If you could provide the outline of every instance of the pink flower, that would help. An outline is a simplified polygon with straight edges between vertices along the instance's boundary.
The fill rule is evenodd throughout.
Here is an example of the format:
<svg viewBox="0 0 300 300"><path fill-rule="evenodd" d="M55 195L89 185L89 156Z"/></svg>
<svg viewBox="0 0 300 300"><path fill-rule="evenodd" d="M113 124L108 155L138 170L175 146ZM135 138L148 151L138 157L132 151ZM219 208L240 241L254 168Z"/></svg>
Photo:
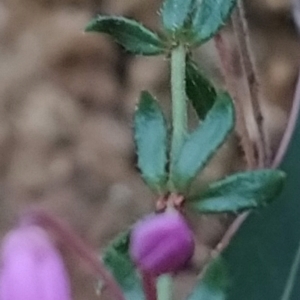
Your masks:
<svg viewBox="0 0 300 300"><path fill-rule="evenodd" d="M131 233L130 252L132 259L141 270L148 272L156 276L166 273L172 273L184 268L193 255L195 245L192 232L182 215L176 211L167 212L149 216L135 225Z"/></svg>
<svg viewBox="0 0 300 300"><path fill-rule="evenodd" d="M46 231L39 227L34 225L22 226L9 232L3 240L2 253L2 268L0 278L0 300L71 300L71 291L68 276L61 256L48 235Z"/></svg>

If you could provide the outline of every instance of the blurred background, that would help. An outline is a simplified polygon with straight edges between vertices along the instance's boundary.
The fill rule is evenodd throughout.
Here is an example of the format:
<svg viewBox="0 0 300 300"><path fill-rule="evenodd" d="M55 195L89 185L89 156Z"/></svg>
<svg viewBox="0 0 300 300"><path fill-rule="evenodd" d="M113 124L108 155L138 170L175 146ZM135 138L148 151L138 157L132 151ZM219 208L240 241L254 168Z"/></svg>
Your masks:
<svg viewBox="0 0 300 300"><path fill-rule="evenodd" d="M168 111L169 100L168 63L163 57L146 58L132 56L125 52L109 38L102 35L84 34L83 29L92 16L98 13L124 15L137 19L154 30L159 27L158 12L161 0L0 0L0 207L0 229L2 235L12 226L18 213L33 204L42 206L67 220L78 233L96 249L105 246L110 238L153 208L155 198L144 185L136 169L134 147L131 132L134 108L141 90L148 89L162 101L164 108ZM288 0L245 0L254 49L266 99L261 103L266 123L267 135L274 152L284 131L291 104L300 61L300 46L292 19ZM232 137L205 171L201 179L206 182L245 167L237 138ZM200 265L213 245L219 241L228 220L225 216L219 219L207 217L200 219L195 229L199 234L199 248L196 256ZM88 271L72 255L68 255L68 264L73 276L75 300L100 299L95 292L96 281L91 279ZM194 54L198 61L217 84L222 85L218 62L213 43L210 42ZM185 281L179 280L177 290L180 298ZM250 132L252 121L248 119Z"/></svg>

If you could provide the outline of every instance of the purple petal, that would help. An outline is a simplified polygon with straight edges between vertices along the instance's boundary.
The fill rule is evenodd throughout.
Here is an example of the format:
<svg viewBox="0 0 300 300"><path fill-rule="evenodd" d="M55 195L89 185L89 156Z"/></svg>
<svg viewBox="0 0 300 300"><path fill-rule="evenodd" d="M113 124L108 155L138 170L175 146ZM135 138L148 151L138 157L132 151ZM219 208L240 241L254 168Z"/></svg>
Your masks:
<svg viewBox="0 0 300 300"><path fill-rule="evenodd" d="M192 232L181 214L175 211L152 215L137 223L132 231L131 238L130 252L133 260L142 270L158 275L165 273L170 273L178 271L185 266L192 256L194 251L194 241Z"/></svg>
<svg viewBox="0 0 300 300"><path fill-rule="evenodd" d="M59 252L57 251L47 233L42 229L37 226L23 226L8 233L3 242L2 255L2 268L0 280L0 300L71 300L70 285L67 273L65 269L64 264Z"/></svg>

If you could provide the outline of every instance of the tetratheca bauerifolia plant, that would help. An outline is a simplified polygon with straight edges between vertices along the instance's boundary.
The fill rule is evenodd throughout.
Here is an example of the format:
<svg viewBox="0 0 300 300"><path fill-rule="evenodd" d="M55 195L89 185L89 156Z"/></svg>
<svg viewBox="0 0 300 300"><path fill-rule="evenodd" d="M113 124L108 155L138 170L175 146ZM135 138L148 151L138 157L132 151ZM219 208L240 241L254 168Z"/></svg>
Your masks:
<svg viewBox="0 0 300 300"><path fill-rule="evenodd" d="M273 169L259 168L231 175L221 180L212 183L198 193L194 193L191 187L195 183L195 179L234 130L236 117L236 99L227 91L216 88L197 66L193 59L193 51L214 37L219 46L222 38L218 33L235 9L237 0L163 0L160 12L162 26L160 32L154 32L134 20L119 16L97 15L86 27L86 32L92 32L108 34L128 52L135 55L152 56L159 56L170 64L170 79L172 112L171 125L167 122L158 100L148 91L142 91L134 115L134 137L136 148L138 168L145 183L157 196L156 210L151 214L143 218L117 237L102 254L101 260L74 234L64 224L45 213L40 211L32 211L23 217L19 226L8 234L4 242L3 265L1 279L0 300L67 300L71 298L69 284L63 263L45 229L51 230L84 259L109 291L112 299L125 300L172 300L172 276L190 268L195 246L194 234L185 213L190 210L199 214L218 214L222 213L237 214L265 206L276 198L282 189L285 176L283 172ZM187 299L220 300L220 291L226 283L223 279L225 268L220 259L216 259L208 267L202 279ZM192 105L199 119L199 125L193 130L189 129L188 101ZM224 76L229 75L224 66Z"/></svg>

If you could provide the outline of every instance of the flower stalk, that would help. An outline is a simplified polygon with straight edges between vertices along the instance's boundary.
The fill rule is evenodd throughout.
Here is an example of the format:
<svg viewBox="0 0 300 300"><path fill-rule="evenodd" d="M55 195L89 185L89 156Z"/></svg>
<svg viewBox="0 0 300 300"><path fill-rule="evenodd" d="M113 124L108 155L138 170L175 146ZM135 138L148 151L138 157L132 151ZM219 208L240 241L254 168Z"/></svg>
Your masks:
<svg viewBox="0 0 300 300"><path fill-rule="evenodd" d="M142 272L142 278L144 293L145 291L146 300L157 300L156 280L156 277L146 272Z"/></svg>
<svg viewBox="0 0 300 300"><path fill-rule="evenodd" d="M24 219L47 229L55 233L55 234L63 244L80 257L88 266L90 270L104 282L105 287L107 287L115 300L126 300L121 289L113 277L110 273L106 268L97 254L83 241L81 239L67 224L48 213L40 209L36 209L29 212Z"/></svg>

